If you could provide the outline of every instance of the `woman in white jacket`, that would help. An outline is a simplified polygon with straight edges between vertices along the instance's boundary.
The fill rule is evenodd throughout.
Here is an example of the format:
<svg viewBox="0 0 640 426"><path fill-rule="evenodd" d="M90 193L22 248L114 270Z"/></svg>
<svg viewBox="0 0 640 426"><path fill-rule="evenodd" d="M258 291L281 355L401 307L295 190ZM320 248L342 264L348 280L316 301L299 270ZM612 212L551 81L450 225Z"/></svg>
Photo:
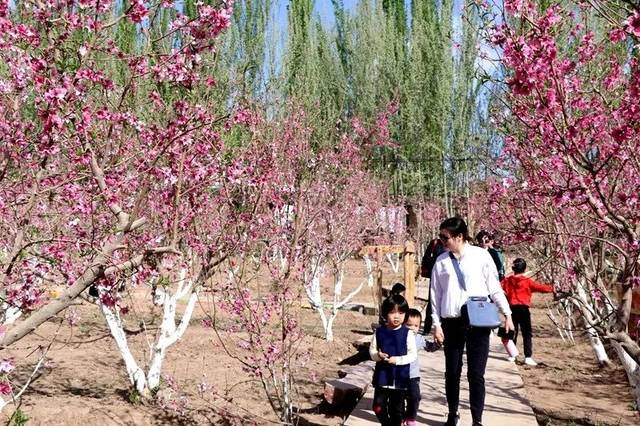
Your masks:
<svg viewBox="0 0 640 426"><path fill-rule="evenodd" d="M435 262L431 276L431 291L433 330L435 340L444 345L445 361L445 388L449 412L445 426L458 426L460 417L458 412L461 370L465 345L467 350L467 362L471 413L474 426L481 426L485 395L485 387L484 376L488 357L490 328L470 327L466 304L469 297L490 297L498 306L506 318L505 327L507 331L513 329L510 308L499 282L497 269L488 251L482 248L471 245L467 226L464 220L456 217L446 219L441 225L439 237L447 251L441 254ZM458 263L464 282L460 284L453 261Z"/></svg>

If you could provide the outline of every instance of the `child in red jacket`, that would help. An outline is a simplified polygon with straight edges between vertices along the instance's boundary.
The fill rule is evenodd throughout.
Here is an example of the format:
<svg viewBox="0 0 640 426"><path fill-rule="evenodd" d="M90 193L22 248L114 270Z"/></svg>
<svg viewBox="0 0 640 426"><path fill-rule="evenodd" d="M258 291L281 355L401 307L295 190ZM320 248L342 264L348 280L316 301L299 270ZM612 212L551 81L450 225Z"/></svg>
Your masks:
<svg viewBox="0 0 640 426"><path fill-rule="evenodd" d="M526 261L520 257L514 260L512 267L514 274L506 277L502 280L501 284L511 308L512 312L512 317L515 328L514 344L516 342L519 330L521 328L524 342L525 364L532 366L538 365L532 358L532 334L531 317L529 308L532 292L536 292L549 293L553 292L553 286L539 283L524 275L526 268Z"/></svg>

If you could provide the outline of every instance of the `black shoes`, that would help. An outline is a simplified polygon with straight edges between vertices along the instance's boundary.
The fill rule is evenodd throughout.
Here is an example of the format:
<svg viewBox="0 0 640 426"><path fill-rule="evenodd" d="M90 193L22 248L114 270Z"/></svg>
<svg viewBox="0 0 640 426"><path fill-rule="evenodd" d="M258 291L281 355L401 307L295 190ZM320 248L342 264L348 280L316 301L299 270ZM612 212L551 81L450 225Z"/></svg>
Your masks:
<svg viewBox="0 0 640 426"><path fill-rule="evenodd" d="M459 413L455 412L457 413L452 413L448 414L447 420L444 424L444 426L459 426L460 424L460 417ZM472 426L483 426L481 422L475 421L474 421Z"/></svg>
<svg viewBox="0 0 640 426"><path fill-rule="evenodd" d="M460 417L459 413L449 413L447 420L444 426L459 426L460 424Z"/></svg>

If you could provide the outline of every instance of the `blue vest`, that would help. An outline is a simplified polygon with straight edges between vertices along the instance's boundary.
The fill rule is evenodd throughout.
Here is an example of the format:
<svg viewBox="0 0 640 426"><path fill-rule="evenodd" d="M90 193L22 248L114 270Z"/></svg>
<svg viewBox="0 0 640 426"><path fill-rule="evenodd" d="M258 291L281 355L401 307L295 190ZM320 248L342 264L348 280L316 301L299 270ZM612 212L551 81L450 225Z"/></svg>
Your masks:
<svg viewBox="0 0 640 426"><path fill-rule="evenodd" d="M373 378L373 384L375 387L392 386L399 389L408 389L410 381L410 364L398 366L381 361L376 363ZM378 350L392 356L402 356L407 355L407 338L409 330L407 327L403 326L396 330L390 329L384 326L381 326L376 329L376 342Z"/></svg>

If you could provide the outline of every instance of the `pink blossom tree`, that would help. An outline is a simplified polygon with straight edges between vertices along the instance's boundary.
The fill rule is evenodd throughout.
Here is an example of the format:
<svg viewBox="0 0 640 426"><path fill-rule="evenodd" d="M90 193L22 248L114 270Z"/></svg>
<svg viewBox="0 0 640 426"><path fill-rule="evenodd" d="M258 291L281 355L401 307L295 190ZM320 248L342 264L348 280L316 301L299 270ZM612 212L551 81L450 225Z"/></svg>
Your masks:
<svg viewBox="0 0 640 426"><path fill-rule="evenodd" d="M639 63L633 52L639 34L640 11L629 9L626 16L620 16L621 9L612 9L604 2L557 2L544 9L529 1L504 1L505 22L490 29L490 39L501 51L508 90L505 101L508 108L500 118L507 136L504 141L503 168L510 172L502 188L496 187L498 193L509 199L511 221L519 239L546 238L553 248L549 257L555 257L562 280L574 296L588 326L621 348L620 357L640 361L640 349L627 333L633 290L638 287L640 244L637 189L640 169L636 154L640 133ZM598 256L585 256L589 250Z"/></svg>
<svg viewBox="0 0 640 426"><path fill-rule="evenodd" d="M50 2L11 6L4 0L0 9L0 53L4 67L0 73L0 136L3 140L0 177L2 282L5 306L20 310L28 318L6 329L1 345L5 348L63 309L86 288L100 280L115 281L124 274L137 270L148 260L165 254L180 255L179 243L183 243L200 253L207 252L207 239L191 230L197 208L213 208L209 189L219 176L221 139L219 123L225 119L214 105L192 100L194 89L207 93L208 80L200 75L203 57L215 47L211 40L228 26L231 1L219 8L201 5L194 20L181 15L170 2L150 3L136 2L124 8L111 2L81 2L75 7L62 3ZM134 32L133 46L114 43L113 34L120 25ZM41 286L57 282L67 288L58 299L47 301ZM153 24L163 16L173 16L171 23L163 26Z"/></svg>
<svg viewBox="0 0 640 426"><path fill-rule="evenodd" d="M192 18L181 14L171 1L120 3L104 1L13 3L3 0L0 4L0 148L0 293L2 300L0 348L8 347L66 308L91 285L98 293L98 302L104 311L123 314L117 292L121 286L153 278L164 258L196 259L198 268L189 272L196 286L205 281L234 247L222 231L224 220L202 220L221 209L219 188L228 177L222 134L232 127L249 119L242 110L230 117L206 96L215 82L205 71L215 49L215 37L228 27L233 1L222 1L217 7L199 4ZM54 285L64 288L58 297L49 298L45 288Z"/></svg>
<svg viewBox="0 0 640 426"><path fill-rule="evenodd" d="M300 326L300 300L305 290L308 297L317 297L309 287L318 273L332 259L341 263L363 244L361 240L367 222L373 223L376 209L368 209L380 195L365 188L373 181L365 174L358 138L344 138L337 147L315 145L312 128L303 111L290 104L285 118L263 122L253 130L252 142L243 148L237 159L242 173L238 174L242 190L238 193L237 204L249 207L246 212L252 216L251 226L239 226L229 232L238 245L233 255L224 261L218 292L213 293L214 311L210 313L210 321L227 354L239 362L247 373L261 384L265 397L281 422L294 422L297 418L298 375L311 355L303 349L305 336ZM336 306L345 300L336 298ZM358 211L358 202L362 202L362 210Z"/></svg>
<svg viewBox="0 0 640 426"><path fill-rule="evenodd" d="M377 214L383 206L384 186L365 171L363 161L364 147L360 147L355 140L345 135L336 149L320 153L318 161L322 163L322 167L309 189L311 196L307 207L318 212L316 220L305 235L305 246L308 251L311 262L304 266L303 274L305 291L310 304L319 314L326 340L333 341L333 323L340 309L350 302L365 286L373 287L373 264L368 256L364 256L364 279L351 291L343 296L342 291L344 283L346 262L358 252L372 232L376 233L382 226L377 220ZM332 283L328 302L324 301L321 280L325 274L329 276Z"/></svg>

